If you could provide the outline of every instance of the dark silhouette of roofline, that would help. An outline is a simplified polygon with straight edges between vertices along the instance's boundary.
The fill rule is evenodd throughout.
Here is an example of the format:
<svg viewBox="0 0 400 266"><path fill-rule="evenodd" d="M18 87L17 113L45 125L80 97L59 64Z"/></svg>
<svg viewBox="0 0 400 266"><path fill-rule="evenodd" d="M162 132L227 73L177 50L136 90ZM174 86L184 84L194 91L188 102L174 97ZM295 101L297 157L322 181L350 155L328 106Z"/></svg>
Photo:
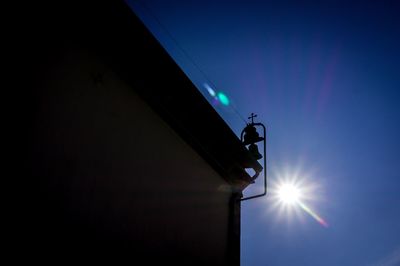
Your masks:
<svg viewBox="0 0 400 266"><path fill-rule="evenodd" d="M44 6L41 12L37 13L37 24L29 48L41 56L32 60L35 65L34 69L40 70L40 65L53 58L46 58L42 55L51 54L46 50L65 45L73 45L80 44L88 50L104 60L115 73L131 87L188 143L230 184L239 192L252 182L251 178L244 169L246 167L261 171L262 167L257 161L253 159L245 147L234 133L150 32L124 1L111 1L85 1L76 3L72 1L59 1L51 6Z"/></svg>

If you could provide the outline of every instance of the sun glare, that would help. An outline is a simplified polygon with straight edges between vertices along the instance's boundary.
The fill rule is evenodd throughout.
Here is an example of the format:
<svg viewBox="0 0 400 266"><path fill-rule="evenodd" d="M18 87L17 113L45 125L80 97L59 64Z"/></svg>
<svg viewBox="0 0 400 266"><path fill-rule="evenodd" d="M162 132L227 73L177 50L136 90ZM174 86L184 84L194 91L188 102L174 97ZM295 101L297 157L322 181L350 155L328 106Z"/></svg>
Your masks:
<svg viewBox="0 0 400 266"><path fill-rule="evenodd" d="M280 200L281 201L286 204L291 204L289 205L295 204L298 202L301 197L301 191L299 188L292 184L282 184L278 189L278 196Z"/></svg>
<svg viewBox="0 0 400 266"><path fill-rule="evenodd" d="M282 173L277 173L276 175L278 182L273 183L271 188L272 194L272 201L271 210L277 211L277 218L283 218L290 219L294 216L302 219L302 213L306 213L309 215L321 225L325 227L329 226L326 220L324 220L313 208L320 198L319 190L322 188L317 183L309 181L312 179L308 175L300 173L300 170L296 172L291 172L287 170Z"/></svg>

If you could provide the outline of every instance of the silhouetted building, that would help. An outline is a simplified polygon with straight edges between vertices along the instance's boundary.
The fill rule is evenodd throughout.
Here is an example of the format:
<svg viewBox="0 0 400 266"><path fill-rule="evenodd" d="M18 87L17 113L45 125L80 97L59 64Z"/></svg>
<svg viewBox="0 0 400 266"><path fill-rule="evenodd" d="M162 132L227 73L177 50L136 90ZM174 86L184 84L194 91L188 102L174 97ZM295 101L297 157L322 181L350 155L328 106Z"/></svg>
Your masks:
<svg viewBox="0 0 400 266"><path fill-rule="evenodd" d="M89 5L56 2L53 7L44 6L30 26L33 31L29 37L25 70L30 89L28 94L30 123L29 132L29 152L26 156L29 168L27 179L28 192L24 193L21 223L22 240L17 246L23 254L33 262L52 263L56 265L62 262L79 263L124 263L136 265L152 265L164 263L170 265L240 265L240 193L252 180L243 168L261 169L260 165L249 156L248 152L231 130L140 21L123 1L102 1Z"/></svg>

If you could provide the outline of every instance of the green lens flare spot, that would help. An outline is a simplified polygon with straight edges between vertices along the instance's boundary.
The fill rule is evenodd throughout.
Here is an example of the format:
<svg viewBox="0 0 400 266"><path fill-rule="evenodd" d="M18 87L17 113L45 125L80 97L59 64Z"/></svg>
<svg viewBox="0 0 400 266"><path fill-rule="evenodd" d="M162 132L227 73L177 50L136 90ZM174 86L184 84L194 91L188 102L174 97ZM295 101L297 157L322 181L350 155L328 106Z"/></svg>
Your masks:
<svg viewBox="0 0 400 266"><path fill-rule="evenodd" d="M222 92L218 92L217 96L219 100L223 105L228 106L230 102L228 97L223 93Z"/></svg>

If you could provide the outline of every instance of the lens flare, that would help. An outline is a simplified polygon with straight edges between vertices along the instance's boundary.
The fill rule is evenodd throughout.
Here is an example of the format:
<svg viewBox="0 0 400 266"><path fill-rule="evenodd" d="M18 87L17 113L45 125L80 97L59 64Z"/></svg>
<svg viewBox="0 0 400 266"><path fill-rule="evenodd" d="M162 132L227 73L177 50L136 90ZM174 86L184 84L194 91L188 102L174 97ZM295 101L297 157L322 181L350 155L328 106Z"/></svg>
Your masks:
<svg viewBox="0 0 400 266"><path fill-rule="evenodd" d="M206 89L207 90L211 97L215 97L216 96L216 92L206 83L203 84L203 85Z"/></svg>
<svg viewBox="0 0 400 266"><path fill-rule="evenodd" d="M311 216L319 223L323 226L326 227L330 226L328 224L325 220L312 210L306 205L300 201L297 202L299 206Z"/></svg>
<svg viewBox="0 0 400 266"><path fill-rule="evenodd" d="M203 85L206 90L207 90L208 94L212 97L214 101L214 105L216 105L220 103L225 106L229 106L231 102L229 98L225 93L221 92L216 92L208 83L204 83Z"/></svg>
<svg viewBox="0 0 400 266"><path fill-rule="evenodd" d="M228 106L230 102L229 98L223 93L222 92L218 92L217 97L218 95L218 98L223 105Z"/></svg>

